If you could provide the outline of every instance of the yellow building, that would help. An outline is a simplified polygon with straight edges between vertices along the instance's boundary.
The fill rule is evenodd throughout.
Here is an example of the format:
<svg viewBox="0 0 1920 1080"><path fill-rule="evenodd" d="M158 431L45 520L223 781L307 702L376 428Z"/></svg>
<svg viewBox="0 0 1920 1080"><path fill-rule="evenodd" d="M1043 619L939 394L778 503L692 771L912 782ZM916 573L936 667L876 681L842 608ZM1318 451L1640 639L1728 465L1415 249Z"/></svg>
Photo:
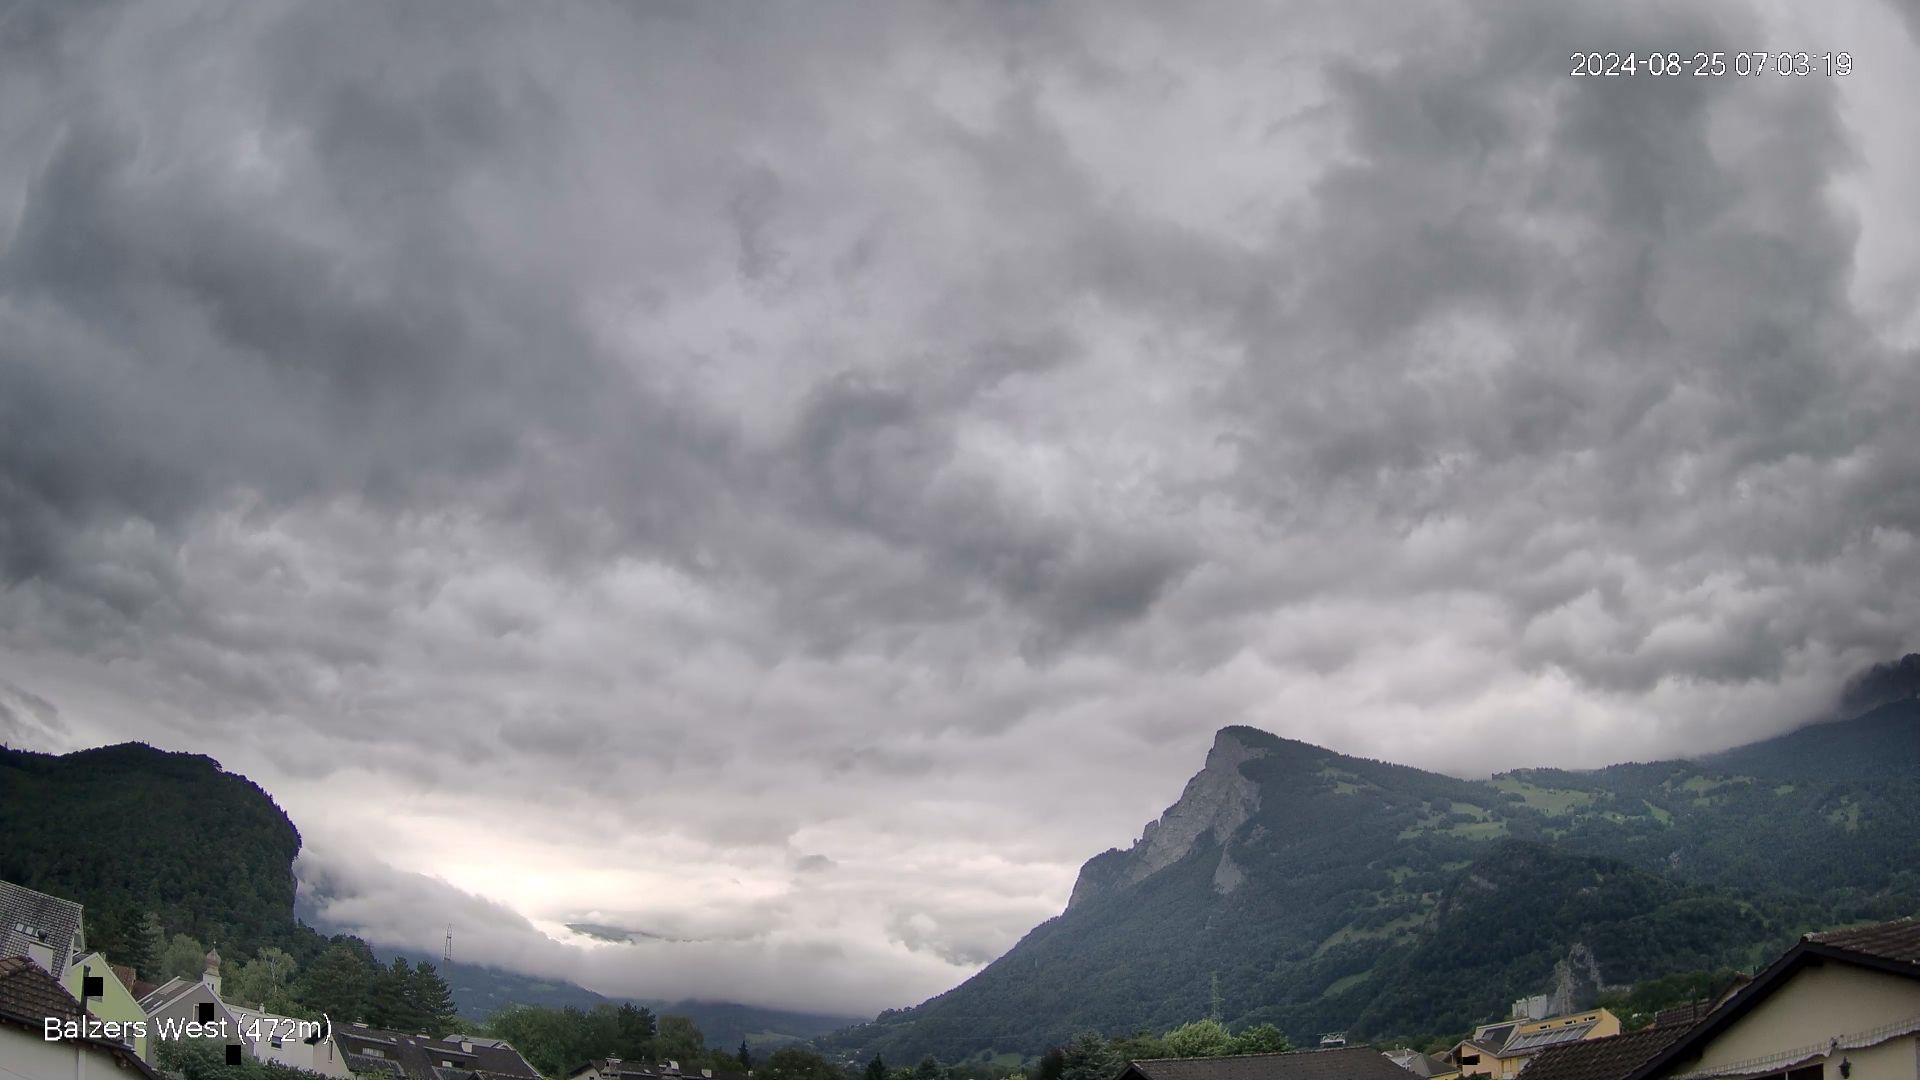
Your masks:
<svg viewBox="0 0 1920 1080"><path fill-rule="evenodd" d="M1449 1056L1459 1068L1463 1077L1481 1076L1496 1080L1510 1080L1520 1074L1534 1055L1548 1048L1574 1042L1617 1035L1621 1030L1620 1020L1605 1008L1534 1020L1512 1019L1482 1026L1455 1047Z"/></svg>
<svg viewBox="0 0 1920 1080"><path fill-rule="evenodd" d="M97 993L85 995L84 1000L86 1012L104 1021L145 1024L149 1017L129 989L111 969L103 954L96 952L73 961L61 981L64 988L78 1000L82 1000L86 977L98 977ZM133 1039L133 1047L138 1056L149 1063L153 1061L150 1033Z"/></svg>

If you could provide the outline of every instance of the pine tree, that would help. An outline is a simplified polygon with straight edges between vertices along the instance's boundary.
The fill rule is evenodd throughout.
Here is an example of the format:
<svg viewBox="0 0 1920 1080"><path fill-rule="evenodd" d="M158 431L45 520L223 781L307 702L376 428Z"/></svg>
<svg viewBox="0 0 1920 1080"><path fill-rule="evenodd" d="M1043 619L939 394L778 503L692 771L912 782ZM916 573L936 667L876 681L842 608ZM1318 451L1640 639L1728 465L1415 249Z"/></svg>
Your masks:
<svg viewBox="0 0 1920 1080"><path fill-rule="evenodd" d="M371 982L365 1007L368 1023L374 1027L408 1033L417 1033L424 1025L424 1017L419 1014L413 1001L412 970L405 958L397 956L389 967L377 970Z"/></svg>
<svg viewBox="0 0 1920 1080"><path fill-rule="evenodd" d="M747 1041L743 1039L740 1044L736 1055L742 1069L751 1071L753 1061Z"/></svg>
<svg viewBox="0 0 1920 1080"><path fill-rule="evenodd" d="M864 1071L864 1080L887 1080L888 1071L883 1059L878 1055L868 1062Z"/></svg>
<svg viewBox="0 0 1920 1080"><path fill-rule="evenodd" d="M1113 1080L1122 1070L1125 1064L1104 1037L1094 1032L1086 1032L1077 1036L1064 1048L1060 1070L1061 1080Z"/></svg>
<svg viewBox="0 0 1920 1080"><path fill-rule="evenodd" d="M616 1013L616 1025L618 1033L615 1052L611 1055L634 1061L651 1059L654 1055L656 1027L655 1017L651 1010L628 1002L620 1005Z"/></svg>
<svg viewBox="0 0 1920 1080"><path fill-rule="evenodd" d="M420 1028L437 1037L443 1036L449 1031L457 1013L450 986L438 973L434 965L423 961L412 972L408 986L408 999L410 1011L420 1022Z"/></svg>
<svg viewBox="0 0 1920 1080"><path fill-rule="evenodd" d="M340 1024L368 1019L369 989L376 972L358 949L347 943L336 943L329 946L307 969L298 987L297 997L311 1009L324 1013Z"/></svg>

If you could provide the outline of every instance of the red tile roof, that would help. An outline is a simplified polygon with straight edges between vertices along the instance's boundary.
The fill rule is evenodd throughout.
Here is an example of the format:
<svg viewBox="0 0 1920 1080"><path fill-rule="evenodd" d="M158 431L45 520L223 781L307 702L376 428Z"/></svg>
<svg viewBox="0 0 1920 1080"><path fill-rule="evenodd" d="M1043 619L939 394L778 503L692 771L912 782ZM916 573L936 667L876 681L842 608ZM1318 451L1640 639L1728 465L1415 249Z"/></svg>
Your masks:
<svg viewBox="0 0 1920 1080"><path fill-rule="evenodd" d="M54 978L32 961L24 957L0 958L0 1012L38 1024L45 1018L75 1020L83 1016L78 1001Z"/></svg>

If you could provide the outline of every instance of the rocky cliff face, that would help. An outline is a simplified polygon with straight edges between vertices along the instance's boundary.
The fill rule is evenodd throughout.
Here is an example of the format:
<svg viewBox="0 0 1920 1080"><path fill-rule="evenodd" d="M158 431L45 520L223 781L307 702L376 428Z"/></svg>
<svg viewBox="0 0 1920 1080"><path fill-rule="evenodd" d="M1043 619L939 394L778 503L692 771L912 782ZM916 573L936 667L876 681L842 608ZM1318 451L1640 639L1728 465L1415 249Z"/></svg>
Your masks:
<svg viewBox="0 0 1920 1080"><path fill-rule="evenodd" d="M1179 799L1156 821L1148 824L1140 840L1124 852L1115 848L1085 864L1067 906L1070 911L1091 899L1138 882L1185 857L1208 836L1218 844L1228 845L1231 835L1259 809L1259 787L1240 773L1240 765L1268 754L1265 747L1255 745L1241 729L1226 728L1219 731L1202 770L1190 779ZM1231 892L1245 877L1227 853L1214 880L1219 891Z"/></svg>

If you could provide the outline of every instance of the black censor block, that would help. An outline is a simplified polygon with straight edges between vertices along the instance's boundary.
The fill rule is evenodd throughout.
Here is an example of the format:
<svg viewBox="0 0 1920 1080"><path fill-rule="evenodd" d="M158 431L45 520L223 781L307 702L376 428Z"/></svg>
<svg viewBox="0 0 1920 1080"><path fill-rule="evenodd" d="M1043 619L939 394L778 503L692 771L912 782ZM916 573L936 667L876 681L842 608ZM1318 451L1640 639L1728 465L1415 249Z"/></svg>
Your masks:
<svg viewBox="0 0 1920 1080"><path fill-rule="evenodd" d="M90 998L104 997L104 977L88 975L83 977L83 996Z"/></svg>
<svg viewBox="0 0 1920 1080"><path fill-rule="evenodd" d="M209 1002L203 1002L197 1004L197 1020L204 1023L211 1023L214 1019L214 1005Z"/></svg>
<svg viewBox="0 0 1920 1080"><path fill-rule="evenodd" d="M236 1044L229 1044L225 1047L226 1053L226 1064L232 1066L237 1066L241 1064L241 1047Z"/></svg>

